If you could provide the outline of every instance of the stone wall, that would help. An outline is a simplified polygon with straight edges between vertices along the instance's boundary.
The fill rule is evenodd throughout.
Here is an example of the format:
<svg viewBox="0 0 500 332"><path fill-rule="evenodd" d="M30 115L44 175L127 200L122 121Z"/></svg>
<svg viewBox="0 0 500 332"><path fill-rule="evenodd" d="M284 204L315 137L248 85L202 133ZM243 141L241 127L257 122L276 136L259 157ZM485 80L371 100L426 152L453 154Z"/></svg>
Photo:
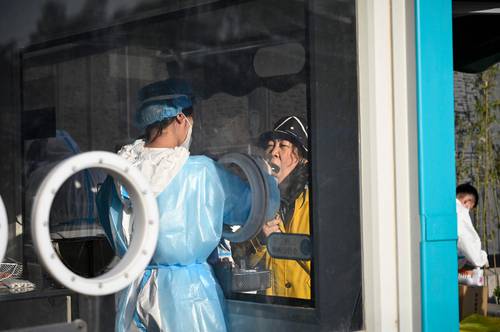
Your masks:
<svg viewBox="0 0 500 332"><path fill-rule="evenodd" d="M164 63L149 50L136 48L118 49L98 54L60 62L49 65L26 64L23 89L24 110L33 110L51 108L55 109L56 128L65 130L74 138L82 151L95 150L104 150L113 151L118 146L131 141L141 133L133 124L133 118L137 105L137 92L143 86L152 82L168 78ZM192 149L193 153L206 153L216 155L229 151L247 152L251 150L257 137L263 132L271 129L274 122L285 115L298 115L307 119L306 84L300 83L283 92L274 92L266 88L261 87L244 96L233 96L226 93L218 93L197 102L195 106L195 120ZM201 72L184 73L189 78L196 80L198 84L210 84L211 80Z"/></svg>
<svg viewBox="0 0 500 332"><path fill-rule="evenodd" d="M470 169L474 162L483 164L485 162L477 152L477 150L484 141L476 135L470 135L471 131L477 130L478 128L470 125L478 118L477 103L481 93L477 82L481 74L471 74L454 72L454 81L455 114L457 169L457 184L461 183L470 182L477 187L481 195L478 208L476 208L473 218L479 233L482 238L485 233L483 228L478 221L477 214L483 210L484 198L484 190L479 184L482 179ZM488 250L489 254L500 252L499 222L496 198L498 195L500 188L496 187L492 187L490 193L490 197L487 202L489 207L486 212L488 224L487 231L490 234L495 233L488 244ZM493 144L496 153L489 159L495 164L498 170L499 165L500 141L500 107L490 109L496 114L496 120L490 125L492 137L495 137ZM500 74L497 74L494 86L491 91L490 100L500 100ZM494 191L498 192L496 196L493 195Z"/></svg>

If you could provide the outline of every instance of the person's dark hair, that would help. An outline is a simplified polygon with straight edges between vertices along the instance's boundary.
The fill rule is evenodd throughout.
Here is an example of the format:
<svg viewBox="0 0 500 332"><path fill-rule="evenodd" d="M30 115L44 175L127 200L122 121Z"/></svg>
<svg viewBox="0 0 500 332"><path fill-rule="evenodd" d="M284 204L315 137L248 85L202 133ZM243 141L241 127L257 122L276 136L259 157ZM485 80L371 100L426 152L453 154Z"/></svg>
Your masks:
<svg viewBox="0 0 500 332"><path fill-rule="evenodd" d="M144 137L145 142L147 143L151 143L155 140L160 136L162 135L163 130L169 126L175 119L177 117L172 117L162 120L163 121L158 121L146 127ZM192 116L193 112L193 107L188 107L190 108L184 108L182 112L186 117L191 116Z"/></svg>
<svg viewBox="0 0 500 332"><path fill-rule="evenodd" d="M307 152L297 146L296 144L292 143L293 149L293 150L298 156L300 161L304 160L307 160L308 158Z"/></svg>
<svg viewBox="0 0 500 332"><path fill-rule="evenodd" d="M192 116L193 114L193 107L186 107L188 108L183 108L182 113L187 117Z"/></svg>
<svg viewBox="0 0 500 332"><path fill-rule="evenodd" d="M292 218L296 199L302 194L306 193L309 176L308 166L307 163L299 163L292 171L278 186L280 190L280 208L279 213L286 226ZM306 198L304 194L302 204L304 204Z"/></svg>
<svg viewBox="0 0 500 332"><path fill-rule="evenodd" d="M461 184L456 187L456 197L459 198L463 197L465 195L469 194L473 196L474 196L475 202L474 208L475 207L476 207L479 201L479 195L477 189L469 183L463 183L465 184Z"/></svg>

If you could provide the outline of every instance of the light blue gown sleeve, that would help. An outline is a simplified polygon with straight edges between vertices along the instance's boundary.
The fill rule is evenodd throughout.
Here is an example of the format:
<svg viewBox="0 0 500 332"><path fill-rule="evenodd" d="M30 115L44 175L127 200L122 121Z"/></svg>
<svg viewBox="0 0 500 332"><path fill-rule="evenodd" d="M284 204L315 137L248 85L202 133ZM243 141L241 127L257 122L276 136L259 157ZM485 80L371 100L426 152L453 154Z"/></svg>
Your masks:
<svg viewBox="0 0 500 332"><path fill-rule="evenodd" d="M216 172L219 178L225 198L224 201L224 218L223 223L231 225L243 225L247 219L250 212L252 201L252 194L248 183L242 180L237 176L217 164L216 167ZM280 201L280 195L277 180L276 178L264 172L264 179L268 195L268 203L265 216L266 220L270 220L274 218L279 207Z"/></svg>

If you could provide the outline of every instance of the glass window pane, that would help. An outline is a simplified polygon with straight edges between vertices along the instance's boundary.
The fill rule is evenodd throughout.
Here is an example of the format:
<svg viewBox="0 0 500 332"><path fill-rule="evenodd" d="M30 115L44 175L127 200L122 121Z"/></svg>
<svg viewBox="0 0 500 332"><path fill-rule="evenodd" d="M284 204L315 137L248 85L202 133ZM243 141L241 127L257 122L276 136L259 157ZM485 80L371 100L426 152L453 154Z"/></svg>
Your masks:
<svg viewBox="0 0 500 332"><path fill-rule="evenodd" d="M273 221L254 239L238 244L230 244L233 257L232 283L221 281L228 297L260 301L274 301L270 297L280 297L279 303L310 305L311 292L310 261L271 258L266 250L268 229L285 233L310 234L309 219L309 181L308 116L305 7L303 3L253 1L195 13L187 12L180 15L165 15L115 27L94 33L72 36L66 41L32 45L23 54L23 94L25 189L25 216L29 216L31 203L40 182L50 169L60 161L76 153L93 150L117 151L125 144L132 142L143 134L135 122L138 90L149 84L171 78L182 78L192 85L195 97L192 154L204 154L216 159L230 152L241 152L262 157L275 165L283 201ZM74 238L103 238L104 233L99 225L94 202L96 189L106 176L97 171L89 171L80 178L71 179L56 199L51 222L54 242L68 239L63 233ZM247 283L262 283L254 289L234 287L243 273ZM268 147L269 142L277 145L274 151ZM212 261L217 271L219 263L217 258ZM80 184L79 191L74 188L76 183Z"/></svg>

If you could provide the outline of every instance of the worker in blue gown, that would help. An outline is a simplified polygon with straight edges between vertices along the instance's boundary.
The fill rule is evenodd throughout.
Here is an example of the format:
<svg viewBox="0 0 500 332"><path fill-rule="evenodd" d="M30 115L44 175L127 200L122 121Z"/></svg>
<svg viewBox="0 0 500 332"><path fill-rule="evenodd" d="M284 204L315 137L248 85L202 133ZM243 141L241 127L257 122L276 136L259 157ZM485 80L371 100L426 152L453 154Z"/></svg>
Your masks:
<svg viewBox="0 0 500 332"><path fill-rule="evenodd" d="M150 84L139 91L139 106L135 121L145 129L144 138L122 148L118 153L139 169L149 182L157 200L160 218L160 227L156 250L151 262L144 274L129 287L117 294L115 331L227 331L224 314L224 298L211 267L206 261L211 252L216 248L221 238L223 223L242 224L246 221L251 207L251 196L248 184L220 166L210 158L203 156L190 156L189 150L193 123L193 104L191 88L185 80L170 79ZM109 176L99 190L97 202L101 223L111 244L119 256L124 255L133 232L133 209L130 205L126 188ZM274 179L269 175L270 185L278 187ZM277 209L280 196L275 199Z"/></svg>

